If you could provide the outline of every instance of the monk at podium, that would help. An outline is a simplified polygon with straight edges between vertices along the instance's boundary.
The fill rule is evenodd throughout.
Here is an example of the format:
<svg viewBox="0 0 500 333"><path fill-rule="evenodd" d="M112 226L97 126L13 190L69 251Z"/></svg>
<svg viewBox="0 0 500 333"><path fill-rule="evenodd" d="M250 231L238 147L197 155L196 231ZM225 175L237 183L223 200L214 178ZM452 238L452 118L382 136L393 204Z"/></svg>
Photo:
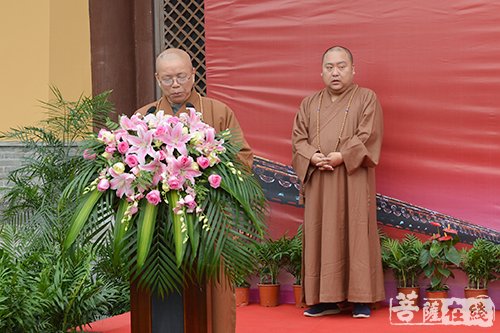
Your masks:
<svg viewBox="0 0 500 333"><path fill-rule="evenodd" d="M203 121L214 128L217 132L230 129L233 135L241 139L243 144L238 156L244 164L251 168L253 160L253 154L248 144L244 139L243 134L235 114L227 105L214 99L205 97L196 92L194 88L196 75L196 71L192 64L191 58L187 52L176 48L170 48L159 54L156 60L156 81L162 92L162 96L157 100L140 108L137 112L143 115L161 110L167 115L177 115L186 111L186 107L194 109L202 114ZM234 288L223 275L220 282L212 281L207 284L207 306L211 315L208 321L212 324L211 333L230 333L235 332L236 310Z"/></svg>

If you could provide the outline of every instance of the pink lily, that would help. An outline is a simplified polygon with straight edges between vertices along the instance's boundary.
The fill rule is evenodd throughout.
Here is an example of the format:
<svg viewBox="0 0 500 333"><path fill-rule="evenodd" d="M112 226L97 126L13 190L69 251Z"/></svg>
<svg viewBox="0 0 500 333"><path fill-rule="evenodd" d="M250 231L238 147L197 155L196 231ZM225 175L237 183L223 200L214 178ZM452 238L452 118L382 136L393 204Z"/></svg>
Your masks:
<svg viewBox="0 0 500 333"><path fill-rule="evenodd" d="M163 134L156 137L160 140L166 145L166 149L169 155L173 155L173 150L176 149L179 153L183 155L187 155L188 153L187 149L186 144L190 139L190 134L183 134L183 123L177 123L174 127L170 128L170 130L167 126L167 131Z"/></svg>
<svg viewBox="0 0 500 333"><path fill-rule="evenodd" d="M201 121L200 114L193 108L187 108L188 112L189 113L184 113L180 115L181 120L182 120L187 124L190 129L190 132L194 132L203 129L207 127L207 125Z"/></svg>
<svg viewBox="0 0 500 333"><path fill-rule="evenodd" d="M148 155L154 158L155 156L155 151L152 145L153 137L153 131L145 130L141 127L137 127L137 136L132 135L128 135L126 139L129 142L130 146L128 153L133 153L137 154L137 157L140 164L144 164L146 156Z"/></svg>
<svg viewBox="0 0 500 333"><path fill-rule="evenodd" d="M123 173L119 174L115 172L111 167L108 172L112 177L110 184L111 189L116 190L117 197L122 198L124 194L127 198L134 194L132 183L137 178L133 175L128 173Z"/></svg>
<svg viewBox="0 0 500 333"><path fill-rule="evenodd" d="M156 186L160 181L162 178L161 174L167 171L167 166L163 163L161 162L157 159L156 159L145 165L140 166L140 169L143 170L148 171L153 174L152 185L152 186Z"/></svg>
<svg viewBox="0 0 500 333"><path fill-rule="evenodd" d="M180 175L181 178L185 178L193 183L195 182L194 177L198 177L202 174L197 167L197 163L195 163L191 156L180 156L176 159L169 159L168 169L172 175Z"/></svg>
<svg viewBox="0 0 500 333"><path fill-rule="evenodd" d="M140 128L147 130L148 128L147 123L141 119L139 115L134 115L132 117L122 116L121 115L119 122L121 128L128 131L136 131Z"/></svg>

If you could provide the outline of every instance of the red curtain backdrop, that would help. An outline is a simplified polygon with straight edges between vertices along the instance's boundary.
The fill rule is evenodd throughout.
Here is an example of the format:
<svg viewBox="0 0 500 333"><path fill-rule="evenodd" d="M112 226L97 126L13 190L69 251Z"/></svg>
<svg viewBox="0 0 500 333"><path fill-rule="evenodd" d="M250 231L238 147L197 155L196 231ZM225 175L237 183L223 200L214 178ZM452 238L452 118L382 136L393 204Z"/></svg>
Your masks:
<svg viewBox="0 0 500 333"><path fill-rule="evenodd" d="M257 155L287 165L291 163L291 127L300 102L304 97L323 87L320 75L322 52L331 45L339 44L352 49L356 70L356 83L374 89L384 109L385 131L382 159L377 171L377 192L467 221L498 230L500 207L500 2L467 0L447 1L424 0L376 1L363 0L343 1L310 0L306 1L274 0L260 1L238 0L205 0L206 55L208 95L226 102L236 113L248 140ZM302 221L302 209L278 204L271 204L271 232L276 235Z"/></svg>

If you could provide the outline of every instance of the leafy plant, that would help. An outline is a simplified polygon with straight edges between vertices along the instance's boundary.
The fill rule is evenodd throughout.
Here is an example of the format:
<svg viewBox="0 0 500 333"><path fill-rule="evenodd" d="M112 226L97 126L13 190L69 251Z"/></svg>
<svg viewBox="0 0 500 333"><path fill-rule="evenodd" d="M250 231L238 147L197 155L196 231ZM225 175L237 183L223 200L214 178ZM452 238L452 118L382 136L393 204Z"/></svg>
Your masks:
<svg viewBox="0 0 500 333"><path fill-rule="evenodd" d="M276 240L267 239L255 244L254 251L257 262L257 266L259 278L261 284L278 284L278 275L286 260L287 251L286 246L287 241L284 236Z"/></svg>
<svg viewBox="0 0 500 333"><path fill-rule="evenodd" d="M420 257L423 246L422 242L413 234L407 234L402 240L398 240L387 237L383 237L381 240L382 261L385 267L391 269L398 283L398 287L418 287L418 277L423 271L420 265Z"/></svg>
<svg viewBox="0 0 500 333"><path fill-rule="evenodd" d="M78 193L64 190L70 182L85 181L87 176L81 172L86 162L81 158L80 141L90 133L94 124L101 125L112 109L107 92L91 98L82 96L77 102L67 102L56 88L51 88L55 98L52 102L42 104L47 110L47 118L38 126L21 127L2 134L0 138L19 141L24 144L29 154L20 168L9 174L10 187L5 190L5 207L0 225L0 332L65 332L69 329L109 315L128 311L128 273L122 266L113 265L108 255L104 256L105 247L94 247L94 240L101 239L100 244L110 244L105 234L89 234L89 238L79 243L70 251L62 252L62 245L68 226L68 222L75 210ZM105 206L97 215L96 221L110 219Z"/></svg>
<svg viewBox="0 0 500 333"><path fill-rule="evenodd" d="M0 332L65 332L70 329L101 318L107 315L116 300L121 297L117 288L113 287L109 281L105 281L94 269L93 261L97 259L90 245L68 255L64 255L55 248L51 249L45 248L36 250L28 232L19 227L4 224L0 232Z"/></svg>
<svg viewBox="0 0 500 333"><path fill-rule="evenodd" d="M250 272L247 274L243 273L237 274L234 278L234 283L235 287L242 287L246 288L250 287L250 283L248 281L248 277L251 273Z"/></svg>
<svg viewBox="0 0 500 333"><path fill-rule="evenodd" d="M37 276L32 267L38 265L40 254L35 252L33 253L28 252L25 247L27 236L17 232L12 225L0 226L0 332L39 332L44 331L47 327L47 320L39 320L48 302L42 298L42 294L37 287Z"/></svg>
<svg viewBox="0 0 500 333"><path fill-rule="evenodd" d="M430 223L438 228L438 232L431 237L431 239L424 243L420 256L420 264L423 269L425 276L430 279L430 285L428 288L429 291L441 291L449 289L446 282L449 277L455 278L450 266L451 265L459 266L461 261L460 254L455 246L459 240L456 230L450 228L450 226L442 230L443 234L441 236L441 224L434 222Z"/></svg>
<svg viewBox="0 0 500 333"><path fill-rule="evenodd" d="M496 244L484 239L476 239L473 244L472 248L467 250L465 249L461 252L462 258L460 268L466 273L468 280L468 287L471 289L487 289L489 282L499 279L500 269L500 244Z"/></svg>
<svg viewBox="0 0 500 333"><path fill-rule="evenodd" d="M303 234L302 229L302 225L300 225L295 236L286 240L285 245L286 254L286 258L284 266L285 270L295 278L294 285L301 285L302 263L302 240Z"/></svg>
<svg viewBox="0 0 500 333"><path fill-rule="evenodd" d="M112 106L108 99L109 91L91 98L82 96L75 102L66 101L56 87L50 87L55 99L51 102L41 102L46 111L47 118L37 126L24 126L0 134L0 139L17 141L23 144L29 153L22 166L9 174L8 180L11 185L6 191L4 197L6 208L2 213L9 221L21 214L25 216L37 212L42 208L51 207L59 205L58 199L69 182L75 178L76 174L82 167L82 160L77 151L79 142L87 137L92 131L92 126L102 124L111 111Z"/></svg>

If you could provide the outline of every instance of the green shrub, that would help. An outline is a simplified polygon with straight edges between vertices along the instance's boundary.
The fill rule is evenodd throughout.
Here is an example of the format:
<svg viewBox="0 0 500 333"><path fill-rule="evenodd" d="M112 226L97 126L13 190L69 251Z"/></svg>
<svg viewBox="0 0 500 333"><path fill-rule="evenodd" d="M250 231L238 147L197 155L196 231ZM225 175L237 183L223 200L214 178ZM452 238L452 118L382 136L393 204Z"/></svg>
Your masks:
<svg viewBox="0 0 500 333"><path fill-rule="evenodd" d="M101 127L113 107L108 100L108 92L92 97L82 97L76 102L67 102L56 88L51 88L56 100L43 104L47 111L47 118L38 126L21 127L1 134L0 138L19 141L28 148L28 157L19 168L9 175L10 186L3 195L5 207L0 222L0 332L65 332L69 329L107 316L125 312L129 310L128 273L124 264L111 262L109 238L106 234L95 234L89 229L86 237L66 252L62 251L62 243L66 235L70 218L73 214L78 196L76 191L68 191L67 188L77 189L79 183L86 184L92 173L82 174L86 161L79 150L79 142L89 136L94 125ZM108 209L103 209L100 215L92 217L96 225L109 218Z"/></svg>

